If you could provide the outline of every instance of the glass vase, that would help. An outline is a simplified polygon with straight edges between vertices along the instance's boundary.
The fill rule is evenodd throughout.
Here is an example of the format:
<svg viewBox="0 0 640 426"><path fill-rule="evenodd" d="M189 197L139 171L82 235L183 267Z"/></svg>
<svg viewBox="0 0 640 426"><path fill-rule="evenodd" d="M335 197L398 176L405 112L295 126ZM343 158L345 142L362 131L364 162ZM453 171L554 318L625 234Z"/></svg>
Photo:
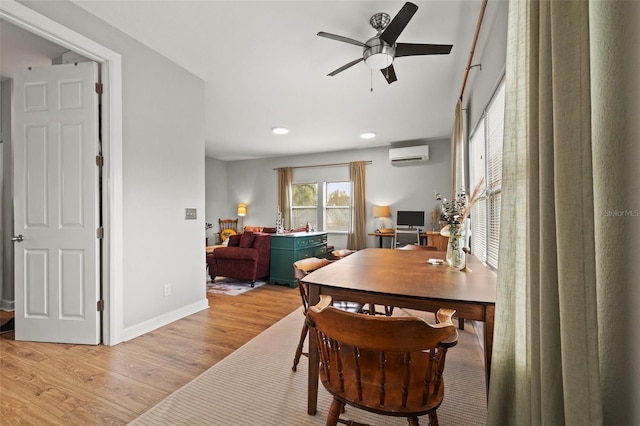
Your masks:
<svg viewBox="0 0 640 426"><path fill-rule="evenodd" d="M463 251L464 243L464 229L462 225L448 225L444 233L448 235L449 239L447 247L446 257L446 261L449 266L456 269L462 269L465 265L465 252Z"/></svg>

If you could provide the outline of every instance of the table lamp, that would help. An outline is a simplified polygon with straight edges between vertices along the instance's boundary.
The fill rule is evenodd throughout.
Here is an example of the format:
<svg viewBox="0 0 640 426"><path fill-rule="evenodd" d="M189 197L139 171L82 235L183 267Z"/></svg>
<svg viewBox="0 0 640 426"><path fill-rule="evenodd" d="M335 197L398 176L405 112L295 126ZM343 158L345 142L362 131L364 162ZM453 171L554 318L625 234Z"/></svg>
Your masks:
<svg viewBox="0 0 640 426"><path fill-rule="evenodd" d="M380 225L377 230L383 229L385 223L384 218L386 218L390 217L390 207L388 206L373 206L373 215L375 218L380 219Z"/></svg>
<svg viewBox="0 0 640 426"><path fill-rule="evenodd" d="M237 209L237 215L242 218L241 225L241 230L244 230L243 219L245 215L246 217L247 211L247 205L244 203L239 203Z"/></svg>

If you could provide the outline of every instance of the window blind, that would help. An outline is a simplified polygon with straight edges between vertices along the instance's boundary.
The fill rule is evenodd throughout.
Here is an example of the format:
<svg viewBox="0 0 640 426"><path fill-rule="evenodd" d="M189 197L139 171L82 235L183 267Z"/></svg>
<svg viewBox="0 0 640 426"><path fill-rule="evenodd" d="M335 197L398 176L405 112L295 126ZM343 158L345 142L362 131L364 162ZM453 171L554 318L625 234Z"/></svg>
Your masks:
<svg viewBox="0 0 640 426"><path fill-rule="evenodd" d="M501 188L502 178L502 156L504 117L505 85L503 81L499 86L484 112L470 139L469 159L471 183L473 187L480 179L484 178L485 199L476 202L472 210L471 221L471 250L478 259L497 269L499 245Z"/></svg>
<svg viewBox="0 0 640 426"><path fill-rule="evenodd" d="M485 141L484 120L481 120L470 139L470 146L469 150L470 156L470 185L474 186L483 179L482 191L486 190L486 152ZM486 202L484 198L475 203L472 209L470 218L471 226L471 251L476 257L486 263L487 251L487 225Z"/></svg>
<svg viewBox="0 0 640 426"><path fill-rule="evenodd" d="M499 235L500 231L500 210L502 175L503 134L504 120L505 86L503 82L499 87L488 107L486 113L486 124L487 168L487 177L488 223L487 246L487 263L494 268L498 268Z"/></svg>

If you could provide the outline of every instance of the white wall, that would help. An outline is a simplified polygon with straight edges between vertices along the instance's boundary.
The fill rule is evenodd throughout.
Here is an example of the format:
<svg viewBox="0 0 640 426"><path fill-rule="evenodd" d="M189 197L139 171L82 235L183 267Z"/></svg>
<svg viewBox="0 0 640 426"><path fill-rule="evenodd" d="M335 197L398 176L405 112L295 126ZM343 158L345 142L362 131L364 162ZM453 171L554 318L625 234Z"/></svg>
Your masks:
<svg viewBox="0 0 640 426"><path fill-rule="evenodd" d="M123 91L123 161L122 167L124 240L123 297L124 339L131 338L207 306L205 285L204 222L205 203L204 194L204 82L177 65L72 4L64 1L50 2L20 1L25 5L122 55ZM185 208L197 208L198 220L185 220ZM172 287L172 294L164 298L163 289L168 282Z"/></svg>
<svg viewBox="0 0 640 426"><path fill-rule="evenodd" d="M438 141L415 141L430 146L430 159L424 163L417 163L400 166L391 165L388 158L388 147L382 147L308 155L237 161L227 163L208 158L207 187L208 196L213 193L208 187L217 183L211 177L214 173L208 168L223 169L226 163L228 187L226 211L235 218L235 207L239 201L248 203L248 214L244 220L245 225L268 226L275 226L277 206L277 173L274 169L279 167L329 164L363 160L373 162L366 167L367 232L373 232L379 223L371 215L373 205L390 205L392 213L391 221L395 221L395 211L400 210L424 210L426 214L425 220L428 227L430 222L429 212L436 206L434 191L447 191L450 186L450 167L451 157L449 140ZM349 180L348 166L324 168L300 168L293 171L293 182ZM329 234L328 243L338 248L346 248L346 234ZM214 202L208 202L207 218L217 218L210 208L225 209ZM374 237L368 237L368 246L373 247L379 244Z"/></svg>

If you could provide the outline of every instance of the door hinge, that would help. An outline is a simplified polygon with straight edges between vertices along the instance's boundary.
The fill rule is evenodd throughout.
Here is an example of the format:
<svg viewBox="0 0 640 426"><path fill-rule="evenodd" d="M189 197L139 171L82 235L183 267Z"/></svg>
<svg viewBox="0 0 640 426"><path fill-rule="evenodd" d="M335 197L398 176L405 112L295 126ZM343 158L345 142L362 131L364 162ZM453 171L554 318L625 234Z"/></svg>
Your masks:
<svg viewBox="0 0 640 426"><path fill-rule="evenodd" d="M103 239L104 235L104 229L103 227L99 227L98 229L97 227L96 238L99 239Z"/></svg>
<svg viewBox="0 0 640 426"><path fill-rule="evenodd" d="M104 300L98 300L97 303L97 311L100 312L104 311Z"/></svg>
<svg viewBox="0 0 640 426"><path fill-rule="evenodd" d="M97 155L96 158L96 164L98 167L102 167L104 164L104 157L101 155Z"/></svg>
<svg viewBox="0 0 640 426"><path fill-rule="evenodd" d="M95 89L96 93L100 95L103 94L103 87L102 83L96 82L95 85Z"/></svg>

